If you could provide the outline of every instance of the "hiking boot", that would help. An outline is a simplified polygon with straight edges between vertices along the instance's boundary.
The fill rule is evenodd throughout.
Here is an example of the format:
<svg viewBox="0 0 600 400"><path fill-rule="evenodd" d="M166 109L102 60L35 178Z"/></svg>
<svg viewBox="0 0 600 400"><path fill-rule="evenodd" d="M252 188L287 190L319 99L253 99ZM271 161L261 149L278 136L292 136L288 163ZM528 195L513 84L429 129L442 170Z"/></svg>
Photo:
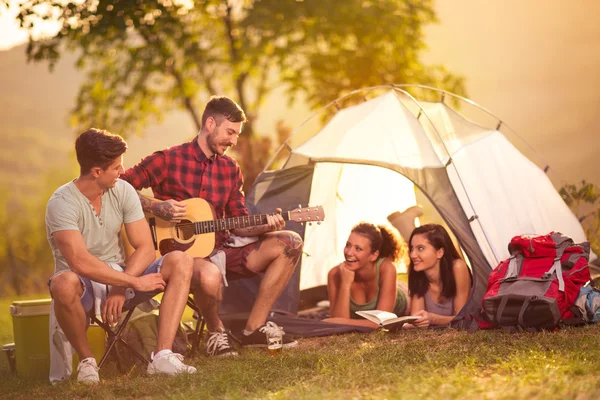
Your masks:
<svg viewBox="0 0 600 400"><path fill-rule="evenodd" d="M148 374L154 374L177 375L183 373L187 373L191 374L196 372L196 367L185 365L183 362L184 357L180 354L171 352L160 356L161 357L153 357L152 362L148 364L147 371Z"/></svg>
<svg viewBox="0 0 600 400"><path fill-rule="evenodd" d="M219 331L210 333L206 341L206 353L208 356L221 357L237 356L238 354L236 350L233 347L230 342L230 333L222 328Z"/></svg>
<svg viewBox="0 0 600 400"><path fill-rule="evenodd" d="M283 348L291 348L297 346L298 342L292 339L286 338L283 328L277 325L273 321L269 321L264 325L262 326L249 335L245 335L243 332L239 335L240 337L240 342L243 347L256 347L267 348L268 346L267 336L271 330L279 330L282 338Z"/></svg>
<svg viewBox="0 0 600 400"><path fill-rule="evenodd" d="M79 363L77 369L78 372L77 381L86 384L96 384L100 382L98 370L99 371L95 358L90 357L83 360Z"/></svg>

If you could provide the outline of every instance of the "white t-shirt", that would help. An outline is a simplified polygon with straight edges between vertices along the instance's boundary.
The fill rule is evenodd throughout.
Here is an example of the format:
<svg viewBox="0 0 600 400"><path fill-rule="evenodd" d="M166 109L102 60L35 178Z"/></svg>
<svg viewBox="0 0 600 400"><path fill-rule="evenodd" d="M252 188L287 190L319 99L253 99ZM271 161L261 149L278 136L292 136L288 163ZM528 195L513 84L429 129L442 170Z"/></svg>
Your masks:
<svg viewBox="0 0 600 400"><path fill-rule="evenodd" d="M78 230L82 235L89 252L104 262L124 265L125 255L120 235L121 226L125 223L130 223L142 219L144 215L139 198L134 188L128 183L119 179L114 187L106 190L102 197L101 214L97 216L92 204L79 190L73 182L69 182L56 190L47 203L46 214L46 228L47 236L55 261L55 272L71 268L70 267L57 247L53 236L55 232L63 230Z"/></svg>

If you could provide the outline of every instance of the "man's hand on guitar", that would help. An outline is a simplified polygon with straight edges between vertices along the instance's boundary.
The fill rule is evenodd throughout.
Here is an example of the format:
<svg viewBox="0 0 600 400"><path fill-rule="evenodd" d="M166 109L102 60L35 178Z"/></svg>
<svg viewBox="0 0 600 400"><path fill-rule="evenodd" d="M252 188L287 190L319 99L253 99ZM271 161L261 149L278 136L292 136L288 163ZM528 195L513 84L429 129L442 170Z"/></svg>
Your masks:
<svg viewBox="0 0 600 400"><path fill-rule="evenodd" d="M275 214L273 214L267 215L267 222L270 231L277 231L281 230L285 227L286 223L281 214L282 210L278 207Z"/></svg>
<svg viewBox="0 0 600 400"><path fill-rule="evenodd" d="M179 222L185 217L186 213L186 203L177 201L170 198L169 200L158 202L153 203L151 209L153 214L167 221L175 223Z"/></svg>
<svg viewBox="0 0 600 400"><path fill-rule="evenodd" d="M136 278L136 279L132 285L132 288L137 291L144 292L151 292L157 290L164 290L166 285L165 281L160 273L153 273L145 275Z"/></svg>

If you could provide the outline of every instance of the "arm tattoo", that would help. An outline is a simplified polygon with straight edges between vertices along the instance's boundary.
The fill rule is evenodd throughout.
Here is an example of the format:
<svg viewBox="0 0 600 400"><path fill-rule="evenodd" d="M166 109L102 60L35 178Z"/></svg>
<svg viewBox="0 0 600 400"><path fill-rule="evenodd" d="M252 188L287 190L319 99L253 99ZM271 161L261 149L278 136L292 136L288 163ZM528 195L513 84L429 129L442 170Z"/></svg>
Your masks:
<svg viewBox="0 0 600 400"><path fill-rule="evenodd" d="M151 211L153 201L145 196L138 192L139 193L137 193L141 203L143 211L148 212L152 212L152 209Z"/></svg>
<svg viewBox="0 0 600 400"><path fill-rule="evenodd" d="M154 202L151 206L151 212L155 215L163 219L168 221L172 219L174 215L174 210L173 205L165 201L160 202Z"/></svg>
<svg viewBox="0 0 600 400"><path fill-rule="evenodd" d="M174 214L174 210L173 206L169 203L165 201L161 201L153 200L145 196L138 192L138 196L140 200L142 207L143 211L151 213L159 217L168 221L172 218Z"/></svg>

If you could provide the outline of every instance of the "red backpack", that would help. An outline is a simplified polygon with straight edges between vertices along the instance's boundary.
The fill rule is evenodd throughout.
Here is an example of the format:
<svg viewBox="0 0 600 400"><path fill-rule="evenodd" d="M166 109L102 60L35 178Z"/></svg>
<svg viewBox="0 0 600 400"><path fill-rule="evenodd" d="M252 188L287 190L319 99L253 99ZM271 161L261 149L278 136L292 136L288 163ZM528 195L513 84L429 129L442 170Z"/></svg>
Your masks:
<svg viewBox="0 0 600 400"><path fill-rule="evenodd" d="M503 261L490 273L487 290L482 301L482 316L484 321L480 321L480 328L488 328L500 326L531 330L544 329L554 329L562 322L570 321L575 317L571 310L582 286L591 279L588 262L590 248L589 243L575 244L572 239L557 232L552 232L546 235L533 237L523 236L515 236L508 246L511 257Z"/></svg>

